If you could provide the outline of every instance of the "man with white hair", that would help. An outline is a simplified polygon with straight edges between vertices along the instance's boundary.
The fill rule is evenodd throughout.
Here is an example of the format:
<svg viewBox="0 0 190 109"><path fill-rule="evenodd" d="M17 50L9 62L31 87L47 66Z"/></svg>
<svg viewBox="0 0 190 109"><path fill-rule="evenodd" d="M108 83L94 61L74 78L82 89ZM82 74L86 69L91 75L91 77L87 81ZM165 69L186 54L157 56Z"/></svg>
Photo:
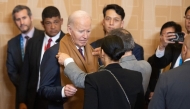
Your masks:
<svg viewBox="0 0 190 109"><path fill-rule="evenodd" d="M60 66L55 57L59 50L59 52L61 52L69 54L74 60L79 67L79 68L88 73L90 72L94 72L98 70L98 61L97 57L93 56L92 53L93 49L88 42L89 37L91 32L91 18L87 12L80 10L73 12L70 16L69 15L67 27L68 33L61 39L60 43L47 50L44 55L43 58L41 65L41 78L40 85L39 94L48 99L52 100L57 97L65 97L65 93L64 88L65 87L57 89L54 87L52 87L54 83L55 80L56 82L57 75L60 75ZM74 94L72 93L77 91L77 92L74 96L68 99L66 103L64 103L64 108L67 109L83 109L84 93L83 89L75 89L72 87L73 88L73 92L71 92L71 96ZM62 75L61 80L63 86L67 84L71 84L72 82L64 75Z"/></svg>

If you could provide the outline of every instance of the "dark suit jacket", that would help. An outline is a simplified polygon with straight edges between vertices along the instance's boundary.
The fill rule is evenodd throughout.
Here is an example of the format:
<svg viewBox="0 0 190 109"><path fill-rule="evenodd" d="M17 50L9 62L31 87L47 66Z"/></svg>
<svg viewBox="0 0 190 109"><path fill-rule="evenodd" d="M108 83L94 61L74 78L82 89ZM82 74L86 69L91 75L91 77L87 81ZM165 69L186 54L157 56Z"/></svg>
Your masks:
<svg viewBox="0 0 190 109"><path fill-rule="evenodd" d="M22 58L20 42L20 37L22 37L21 34L20 34L8 41L7 57L7 59L6 64L9 77L12 82L16 88L16 104L17 105L18 105L18 91L20 76L21 71L23 62ZM33 36L34 37L32 38L37 37L42 33L44 32L35 28ZM16 106L16 108L18 108L17 106Z"/></svg>
<svg viewBox="0 0 190 109"><path fill-rule="evenodd" d="M155 89L153 98L151 100L149 104L149 109L189 109L190 105L189 101L190 99L190 89L189 85L190 81L190 70L189 72L190 61L186 61L188 62L185 62L180 66L170 70L168 72L161 74Z"/></svg>
<svg viewBox="0 0 190 109"><path fill-rule="evenodd" d="M84 109L130 109L127 100L122 90L119 85L111 74L107 71L102 71L94 73L93 73L86 76L85 81L85 98ZM118 64L114 63L116 64L111 64L105 67L105 69L107 69L111 71L116 77L121 84L127 95L129 99L132 108L131 109L143 109L144 107L144 94L142 84L142 75L140 72L124 69Z"/></svg>
<svg viewBox="0 0 190 109"><path fill-rule="evenodd" d="M148 89L146 94L146 98L148 102L149 100L149 98L148 100L150 92L154 92L155 87L157 83L160 73L160 69L164 68L170 64L171 62L171 66L170 69L172 69L175 64L177 59L179 56L181 52L182 46L182 44L177 44L177 43L175 44L170 44L165 48L165 52L164 56L160 58L156 57L156 54L155 54L148 58L148 62L149 62L152 68L152 71L149 83Z"/></svg>
<svg viewBox="0 0 190 109"><path fill-rule="evenodd" d="M55 56L57 55L59 48L59 44L57 44L47 50L44 54L41 64L40 69L41 74L40 78L40 87L38 91L39 95L50 102L49 103L48 109L63 109L63 104L65 100L65 98L63 98L61 94L62 90L61 80L60 71L60 66Z"/></svg>
<svg viewBox="0 0 190 109"><path fill-rule="evenodd" d="M22 79L20 82L20 86L23 86L19 88L19 92L20 98L19 102L22 103L22 102L27 104L28 109L34 109L47 107L47 102L46 102L41 98L37 95L37 86L39 75L39 71L41 55L42 48L43 42L45 36L44 32L41 36L36 37L32 39L28 42L28 45L26 49L26 53L25 55L23 68L21 74ZM64 34L62 31L59 38L56 42L59 42L60 40L64 35ZM43 100L38 100L41 99Z"/></svg>
<svg viewBox="0 0 190 109"><path fill-rule="evenodd" d="M172 69L175 64L177 59L179 56L181 52L182 46L182 44L175 43L177 44L170 44L165 48L165 52L164 56L160 58L156 57L156 54L154 54L154 55L150 57L149 61L151 65L160 69L164 68L170 64L171 62L171 66L170 69Z"/></svg>
<svg viewBox="0 0 190 109"><path fill-rule="evenodd" d="M134 54L136 58L138 60L144 60L144 52L143 47L136 43L135 42L135 46L132 52L133 56ZM103 39L104 38L100 39L99 39L91 43L91 46L94 48L100 47L102 43Z"/></svg>

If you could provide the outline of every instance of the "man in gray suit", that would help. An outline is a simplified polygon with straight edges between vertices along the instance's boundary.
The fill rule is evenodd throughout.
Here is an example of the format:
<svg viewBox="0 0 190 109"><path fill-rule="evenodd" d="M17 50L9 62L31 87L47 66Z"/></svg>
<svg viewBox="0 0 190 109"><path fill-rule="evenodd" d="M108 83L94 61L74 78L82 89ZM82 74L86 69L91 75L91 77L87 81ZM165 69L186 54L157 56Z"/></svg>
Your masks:
<svg viewBox="0 0 190 109"><path fill-rule="evenodd" d="M190 81L190 73L189 69L190 63L190 35L186 36L186 37L182 47L181 55L183 60L183 64L180 66L170 70L165 73L161 74L157 83L154 93L153 97L151 100L148 108L151 109L189 109L190 107L190 102L189 104L190 98L190 89L189 85Z"/></svg>
<svg viewBox="0 0 190 109"><path fill-rule="evenodd" d="M132 70L141 72L143 77L143 82L142 82L144 90L144 92L146 92L150 77L151 72L151 68L150 64L146 61L142 60L141 61L137 61L137 60L133 54L132 55L132 51L134 47L135 46L134 41L131 34L127 30L120 28L119 28L111 31L108 35L115 35L121 37L122 41L123 39L124 47L126 50L125 54L124 54L120 60L120 65L124 68ZM76 87L79 87L84 88L84 81L86 74L77 67L79 66L76 66L73 60L66 54L62 53L58 53L58 55L56 56L58 59L59 63L63 65L63 63L65 67L64 71L66 76L68 76L71 81L73 82Z"/></svg>

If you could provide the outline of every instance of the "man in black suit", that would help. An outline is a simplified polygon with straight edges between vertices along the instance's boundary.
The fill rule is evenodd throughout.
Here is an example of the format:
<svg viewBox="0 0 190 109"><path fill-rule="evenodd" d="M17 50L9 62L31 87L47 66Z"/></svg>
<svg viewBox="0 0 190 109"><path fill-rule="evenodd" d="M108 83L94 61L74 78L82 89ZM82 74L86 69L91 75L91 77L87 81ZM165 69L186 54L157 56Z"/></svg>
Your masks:
<svg viewBox="0 0 190 109"><path fill-rule="evenodd" d="M52 105L58 104L63 102L63 100L57 101L49 101L39 96L37 93L39 87L40 75L39 67L44 53L47 49L60 41L60 40L64 35L64 34L61 30L61 26L63 22L63 19L61 18L59 10L56 7L52 6L48 6L43 10L42 15L42 20L41 22L45 30L45 32L38 37L36 37L30 40L28 45L26 49L26 51L23 68L21 74L21 76L22 80L20 81L19 96L20 100L19 101L20 105L20 109L25 109L27 106L27 109L57 109ZM56 84L54 85L61 86L60 81ZM58 77L58 81L60 77L60 75L59 74Z"/></svg>
<svg viewBox="0 0 190 109"><path fill-rule="evenodd" d="M105 36L112 30L118 28L123 28L124 24L124 20L125 14L124 9L120 6L116 4L108 4L108 5L104 7L103 12L103 14L104 18L102 23L104 30ZM135 42L135 46L132 51L132 54L135 55L136 59L139 60L144 60L144 52L143 47L136 43ZM96 41L91 43L91 46L94 48L100 47L102 42L102 39L98 39L100 40L96 40Z"/></svg>
<svg viewBox="0 0 190 109"><path fill-rule="evenodd" d="M161 27L160 34L160 43L155 53L150 57L149 57L148 61L150 64L153 70L152 71L149 83L147 95L147 100L151 98L154 93L154 89L160 74L160 69L164 68L170 64L171 62L171 66L170 69L174 68L178 66L181 58L180 52L181 53L182 44L177 42L173 42L169 40L176 37L175 36L174 33L170 33L173 32L180 32L182 31L182 27L178 24L177 23L172 21L168 21Z"/></svg>
<svg viewBox="0 0 190 109"><path fill-rule="evenodd" d="M151 100L149 105L149 109L189 109L190 105L189 101L190 99L190 89L189 85L190 81L190 74L189 70L190 62L190 35L186 36L184 43L182 47L181 55L183 62L184 63L180 66L170 70L168 72L161 74L157 84L155 90L152 100Z"/></svg>
<svg viewBox="0 0 190 109"><path fill-rule="evenodd" d="M25 47L27 43L25 42L29 41L27 40L33 37L38 37L43 31L36 29L32 24L33 19L32 18L32 14L30 9L29 8L29 7L22 5L18 5L13 9L12 14L13 20L20 31L21 33L10 40L8 41L7 58L7 62L6 62L8 74L10 79L14 85L16 89L16 107L14 108L18 109L18 90L20 78L21 69L23 64L23 60L25 51Z"/></svg>

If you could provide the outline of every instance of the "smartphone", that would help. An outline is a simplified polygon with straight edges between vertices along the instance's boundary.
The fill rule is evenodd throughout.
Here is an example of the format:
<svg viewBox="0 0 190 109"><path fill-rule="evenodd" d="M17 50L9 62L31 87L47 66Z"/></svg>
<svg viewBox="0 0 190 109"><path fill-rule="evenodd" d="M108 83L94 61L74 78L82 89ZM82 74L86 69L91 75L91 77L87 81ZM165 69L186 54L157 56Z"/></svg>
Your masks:
<svg viewBox="0 0 190 109"><path fill-rule="evenodd" d="M169 41L178 42L184 42L184 38L185 34L182 32L175 32L174 33L176 37L176 38L169 39ZM169 32L169 33L173 33L174 32Z"/></svg>

